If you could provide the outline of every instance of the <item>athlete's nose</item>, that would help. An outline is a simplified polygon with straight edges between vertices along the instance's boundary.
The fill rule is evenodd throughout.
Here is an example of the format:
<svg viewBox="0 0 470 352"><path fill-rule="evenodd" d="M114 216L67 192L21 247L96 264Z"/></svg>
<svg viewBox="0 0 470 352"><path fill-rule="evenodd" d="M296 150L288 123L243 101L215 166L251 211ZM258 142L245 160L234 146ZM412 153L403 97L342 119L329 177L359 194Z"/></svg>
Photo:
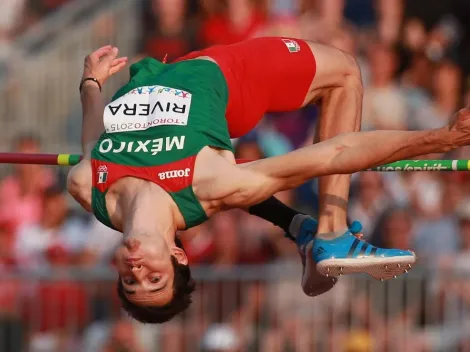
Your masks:
<svg viewBox="0 0 470 352"><path fill-rule="evenodd" d="M142 265L138 264L140 265L133 265L131 266L131 270L134 272L138 272L142 270Z"/></svg>
<svg viewBox="0 0 470 352"><path fill-rule="evenodd" d="M135 266L131 268L132 274L138 281L143 281L148 273L142 265L133 265Z"/></svg>

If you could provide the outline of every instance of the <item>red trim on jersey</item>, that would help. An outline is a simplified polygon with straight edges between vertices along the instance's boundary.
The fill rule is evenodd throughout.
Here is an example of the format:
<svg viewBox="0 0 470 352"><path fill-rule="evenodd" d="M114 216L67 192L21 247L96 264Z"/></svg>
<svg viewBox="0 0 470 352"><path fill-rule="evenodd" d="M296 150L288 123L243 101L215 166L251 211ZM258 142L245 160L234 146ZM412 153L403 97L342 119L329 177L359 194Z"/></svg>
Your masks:
<svg viewBox="0 0 470 352"><path fill-rule="evenodd" d="M236 164L242 164L252 162L256 160L242 159L236 159Z"/></svg>
<svg viewBox="0 0 470 352"><path fill-rule="evenodd" d="M113 184L120 179L124 177L133 177L146 180L154 183L158 185L168 192L177 192L191 185L193 180L196 156L192 156L178 161L157 166L147 166L143 167L122 165L110 162L93 159L91 160L92 168L92 177L93 187L97 188L100 192L104 192Z"/></svg>

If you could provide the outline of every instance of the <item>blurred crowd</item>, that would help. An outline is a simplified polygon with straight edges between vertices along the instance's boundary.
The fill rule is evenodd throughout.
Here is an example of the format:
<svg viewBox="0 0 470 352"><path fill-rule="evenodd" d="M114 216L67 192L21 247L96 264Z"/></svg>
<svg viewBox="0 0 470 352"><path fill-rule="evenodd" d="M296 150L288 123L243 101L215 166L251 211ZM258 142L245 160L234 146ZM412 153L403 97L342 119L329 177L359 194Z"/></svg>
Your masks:
<svg viewBox="0 0 470 352"><path fill-rule="evenodd" d="M365 238L376 246L414 249L420 261L413 271L419 278L400 279L389 283L360 285L354 280L343 280L329 295L313 300L304 297L299 286L301 272L295 246L289 243L280 230L241 211L231 211L217 215L207 223L180 234L192 265L210 265L214 273L247 265L282 263L295 266L297 276L268 283L257 281L219 283L202 281L195 297L195 308L186 317L158 329L162 351L182 351L184 342L198 341L196 351L312 351L324 327L355 325L353 330L337 329L334 348L331 335L321 335L325 344L319 349L356 352L377 350L431 351L430 344L448 352L456 346L463 351L470 349L470 341L465 333L470 305L469 281L458 278L470 271L470 176L466 173L379 173L366 172L353 175L349 213L350 219L363 222ZM365 91L362 130L389 129L426 129L444 126L456 110L470 103L470 2L466 0L195 0L144 0L142 9L141 55L170 61L189 51L212 45L233 43L257 36L290 36L326 43L353 54L361 66ZM15 165L0 184L0 273L20 272L61 275L67 266L85 268L112 267L113 250L120 240L120 234L106 228L74 205L64 191L66 173L61 170L34 165ZM2 347L23 339L25 333L33 340L36 351L48 351L51 345L65 351L81 344L84 351L158 351L150 342L153 333L124 319L109 324L110 317L119 315L113 302L105 312L102 307L114 297L113 286L99 281L92 289L70 281L25 284L0 280L0 331L13 331ZM319 111L315 106L289 113L269 114L253 132L234 142L238 159L255 159L279 155L312 142ZM0 12L0 51L16 37L68 0L6 0ZM297 209L314 215L316 211L317 188L315 180L297 189L277 194L278 198ZM19 152L40 152L42 143L35 134L27 132L12 139L12 150ZM450 154L423 156L430 159L470 159L470 149L463 148ZM86 336L79 344L69 332L72 325ZM47 309L52 297L59 308ZM434 307L432 316L426 315L430 305ZM25 302L18 314L18 302Z"/></svg>
<svg viewBox="0 0 470 352"><path fill-rule="evenodd" d="M2 7L2 11L0 11L0 61L8 55L11 49L11 46L15 39L25 32L34 25L39 23L49 15L71 0L3 0L1 5Z"/></svg>

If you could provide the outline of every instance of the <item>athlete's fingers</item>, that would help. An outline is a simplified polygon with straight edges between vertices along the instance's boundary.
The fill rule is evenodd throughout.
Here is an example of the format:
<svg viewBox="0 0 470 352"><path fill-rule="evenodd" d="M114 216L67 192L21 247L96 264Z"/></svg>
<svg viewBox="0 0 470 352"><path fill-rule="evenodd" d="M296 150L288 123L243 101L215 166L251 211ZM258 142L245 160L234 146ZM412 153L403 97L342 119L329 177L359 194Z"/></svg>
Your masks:
<svg viewBox="0 0 470 352"><path fill-rule="evenodd" d="M110 65L116 58L118 56L119 50L117 47L113 47L113 48L103 55L101 59L101 62L109 62Z"/></svg>
<svg viewBox="0 0 470 352"><path fill-rule="evenodd" d="M128 58L126 57L121 57L123 58L118 58L113 60L110 66L110 73L112 74L119 71L120 70L127 64L128 60Z"/></svg>
<svg viewBox="0 0 470 352"><path fill-rule="evenodd" d="M110 68L110 75L112 75L122 70L127 64L127 60L125 61L118 63L120 64L115 65Z"/></svg>
<svg viewBox="0 0 470 352"><path fill-rule="evenodd" d="M111 45L106 45L96 50L89 55L90 59L94 60L98 60L104 55L108 53L112 47Z"/></svg>
<svg viewBox="0 0 470 352"><path fill-rule="evenodd" d="M115 59L114 59L112 63L111 62L111 67L113 67L119 65L124 62L125 63L127 63L128 59L127 57L123 57Z"/></svg>

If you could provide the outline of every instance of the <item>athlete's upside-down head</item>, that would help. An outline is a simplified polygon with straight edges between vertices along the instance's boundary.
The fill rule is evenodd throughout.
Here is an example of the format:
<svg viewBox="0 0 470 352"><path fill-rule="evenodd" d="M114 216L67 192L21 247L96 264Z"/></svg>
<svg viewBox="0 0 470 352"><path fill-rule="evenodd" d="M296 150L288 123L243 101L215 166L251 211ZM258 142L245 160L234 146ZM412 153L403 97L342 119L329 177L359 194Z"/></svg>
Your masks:
<svg viewBox="0 0 470 352"><path fill-rule="evenodd" d="M176 248L169 248L165 241L157 244L154 237L148 243L139 236L139 240L128 240L116 251L116 259L119 276L117 284L117 291L124 310L132 317L142 323L165 323L188 308L191 303L191 295L195 288L195 282L192 278L189 266L180 240L175 238ZM166 247L165 251L161 250L161 246ZM158 251L161 255L155 255Z"/></svg>

